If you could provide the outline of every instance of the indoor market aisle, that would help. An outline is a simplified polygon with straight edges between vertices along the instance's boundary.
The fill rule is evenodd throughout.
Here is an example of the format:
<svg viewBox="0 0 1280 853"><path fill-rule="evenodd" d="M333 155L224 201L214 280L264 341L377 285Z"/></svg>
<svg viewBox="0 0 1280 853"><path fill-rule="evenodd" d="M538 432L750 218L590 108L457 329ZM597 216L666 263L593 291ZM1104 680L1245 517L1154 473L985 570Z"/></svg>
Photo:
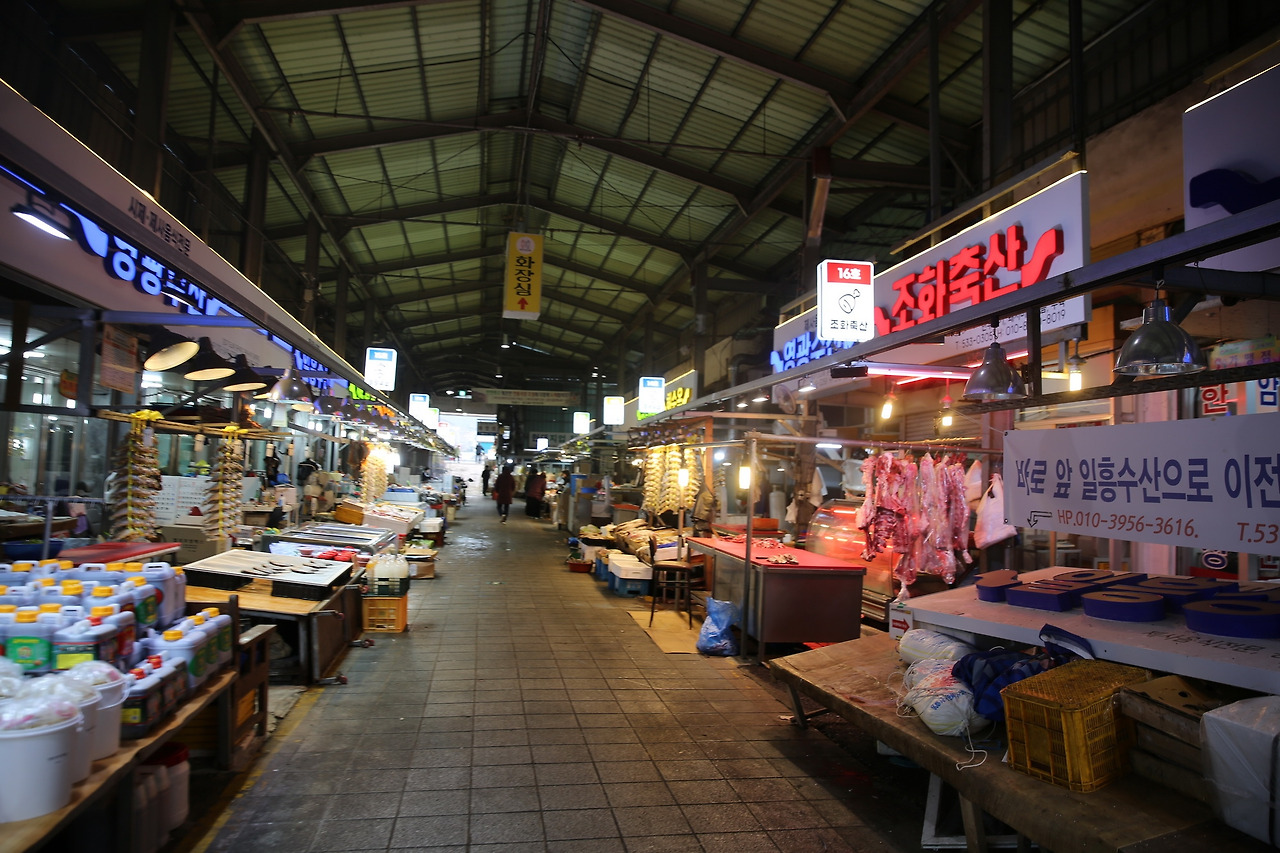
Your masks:
<svg viewBox="0 0 1280 853"><path fill-rule="evenodd" d="M662 653L627 612L643 602L614 595L591 576L566 570L565 532L525 516L518 500L507 525L499 524L491 501L471 501L449 530L434 580L413 580L408 634L375 634L375 648L350 650L343 669L350 683L310 691L286 719L238 794L195 851L349 851L421 849L435 851L733 851L857 851L893 853L919 849L919 810L911 834L880 826L857 810L895 806L868 773L819 732L798 730L783 721L788 709L734 659Z"/></svg>

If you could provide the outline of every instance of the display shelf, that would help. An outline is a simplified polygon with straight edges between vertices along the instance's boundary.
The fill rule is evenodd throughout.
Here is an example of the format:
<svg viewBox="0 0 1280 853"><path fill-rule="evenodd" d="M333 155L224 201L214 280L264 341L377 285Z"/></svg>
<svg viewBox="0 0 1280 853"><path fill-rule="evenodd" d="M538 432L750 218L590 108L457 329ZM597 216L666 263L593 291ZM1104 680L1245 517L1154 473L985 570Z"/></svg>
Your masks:
<svg viewBox="0 0 1280 853"><path fill-rule="evenodd" d="M90 776L73 787L71 801L61 809L35 818L0 824L0 853L23 853L40 849L93 803L110 793L129 777L136 766L142 763L167 742L196 715L228 693L239 674L234 670L228 670L209 681L189 697L175 713L144 738L123 742L115 754L93 763Z"/></svg>

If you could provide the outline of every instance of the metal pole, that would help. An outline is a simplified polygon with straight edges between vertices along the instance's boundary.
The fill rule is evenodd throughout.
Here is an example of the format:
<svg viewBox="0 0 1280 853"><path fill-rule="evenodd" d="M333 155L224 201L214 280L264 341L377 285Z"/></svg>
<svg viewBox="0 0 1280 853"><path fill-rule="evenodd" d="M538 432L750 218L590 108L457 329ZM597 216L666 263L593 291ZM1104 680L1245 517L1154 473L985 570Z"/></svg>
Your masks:
<svg viewBox="0 0 1280 853"><path fill-rule="evenodd" d="M741 610L741 630L744 654L750 614L754 603L752 592L752 561L753 511L750 488L748 488L744 551L743 584L743 602ZM743 461L751 466L753 475L756 452L755 436L748 437ZM761 659L762 639L757 635L757 643L756 660ZM760 635L760 625L757 621L757 634Z"/></svg>

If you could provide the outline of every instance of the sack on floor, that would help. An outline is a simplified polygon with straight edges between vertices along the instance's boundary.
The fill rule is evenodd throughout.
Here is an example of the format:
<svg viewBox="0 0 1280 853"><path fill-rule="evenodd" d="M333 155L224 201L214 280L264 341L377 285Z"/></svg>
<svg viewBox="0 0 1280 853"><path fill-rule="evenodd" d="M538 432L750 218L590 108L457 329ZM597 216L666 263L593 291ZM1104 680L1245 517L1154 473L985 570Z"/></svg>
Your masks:
<svg viewBox="0 0 1280 853"><path fill-rule="evenodd" d="M722 656L735 656L738 652L737 643L731 629L738 620L738 608L731 602L708 598L706 601L707 617L702 626L696 644L696 649L703 654Z"/></svg>

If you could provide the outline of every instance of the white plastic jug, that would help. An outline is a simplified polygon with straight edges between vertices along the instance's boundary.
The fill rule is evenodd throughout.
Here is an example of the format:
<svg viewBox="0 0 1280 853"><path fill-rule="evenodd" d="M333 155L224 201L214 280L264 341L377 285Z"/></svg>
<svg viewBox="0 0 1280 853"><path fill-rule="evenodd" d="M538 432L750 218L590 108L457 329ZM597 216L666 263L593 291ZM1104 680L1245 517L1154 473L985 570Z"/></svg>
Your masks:
<svg viewBox="0 0 1280 853"><path fill-rule="evenodd" d="M57 623L39 619L40 614L34 609L27 608L16 611L14 625L10 628L8 637L5 644L6 656L20 665L27 674L35 674L47 672L52 668L53 635L57 628Z"/></svg>
<svg viewBox="0 0 1280 853"><path fill-rule="evenodd" d="M122 669L131 668L141 657L141 651L137 646L136 639L137 635L135 613L127 611L120 611L113 605L95 605L91 611L91 617L101 620L102 624L116 628L115 641L116 645L113 658Z"/></svg>
<svg viewBox="0 0 1280 853"><path fill-rule="evenodd" d="M231 661L232 657L232 620L229 615L221 614L217 608L204 608L201 613L207 619L207 623L213 626L216 631L217 667L219 669Z"/></svg>
<svg viewBox="0 0 1280 853"><path fill-rule="evenodd" d="M121 717L121 738L126 739L135 739L143 737L162 719L162 708L161 683L159 678L141 669L133 669L131 673L133 681L126 694Z"/></svg>
<svg viewBox="0 0 1280 853"><path fill-rule="evenodd" d="M134 611L139 629L149 628L155 625L159 617L159 605L157 588L142 575L134 575L128 579L132 585L131 590L135 604Z"/></svg>
<svg viewBox="0 0 1280 853"><path fill-rule="evenodd" d="M134 572L146 578L157 590L158 617L156 623L158 629L168 628L181 618L184 611L184 596L179 590L175 572L167 562L144 563L139 572Z"/></svg>
<svg viewBox="0 0 1280 853"><path fill-rule="evenodd" d="M188 670L187 684L190 691L196 690L206 679L206 649L208 638L203 632L194 632L188 636L180 629L170 629L161 636L152 639L150 645L152 651L183 659L186 663Z"/></svg>

